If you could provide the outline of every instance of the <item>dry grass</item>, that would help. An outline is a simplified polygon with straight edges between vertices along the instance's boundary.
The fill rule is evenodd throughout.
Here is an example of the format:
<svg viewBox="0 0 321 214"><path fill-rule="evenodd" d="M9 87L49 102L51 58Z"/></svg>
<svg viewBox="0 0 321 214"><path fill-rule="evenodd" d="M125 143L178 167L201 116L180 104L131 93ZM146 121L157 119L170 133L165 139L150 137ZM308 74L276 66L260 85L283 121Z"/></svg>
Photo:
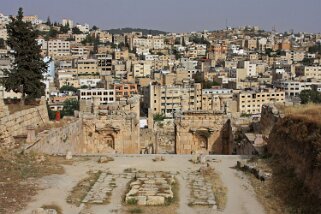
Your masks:
<svg viewBox="0 0 321 214"><path fill-rule="evenodd" d="M23 155L21 154L16 154L6 151L2 151L0 154L0 164L1 168L0 179L0 187L1 191L0 198L0 213L15 213L23 208L30 200L32 196L36 194L38 189L36 184L35 179L48 175L55 174L63 174L65 169L59 164L63 164L63 161L59 158L45 156L45 161L39 161L39 155L35 153L31 153Z"/></svg>
<svg viewBox="0 0 321 214"><path fill-rule="evenodd" d="M101 173L101 171L95 172L89 171L88 173L88 177L87 177L79 182L73 189L70 194L67 198L67 202L73 204L74 204L77 206L81 206L79 205L83 202L82 201L95 183L99 177Z"/></svg>
<svg viewBox="0 0 321 214"><path fill-rule="evenodd" d="M213 190L215 197L218 209L224 210L223 209L225 208L227 201L227 189L224 185L219 175L220 174L217 174L213 168L209 167L207 167L206 170L201 170L202 175L203 175L205 180L213 186Z"/></svg>
<svg viewBox="0 0 321 214"><path fill-rule="evenodd" d="M256 163L258 167L267 171L273 171L273 177L263 182L257 179L254 175L247 173L246 174L250 181L254 189L259 200L265 208L266 212L269 214L280 214L278 213L286 214L290 213L301 214L307 213L308 214L316 214L321 212L321 206L319 200L309 194L308 191L299 180L295 178L293 172L285 170L281 168L279 163L275 160L257 160Z"/></svg>
<svg viewBox="0 0 321 214"><path fill-rule="evenodd" d="M288 107L278 107L280 111L284 113L286 117L287 116L295 119L299 119L301 120L318 124L321 124L321 105L315 104L307 104L305 105L294 106Z"/></svg>

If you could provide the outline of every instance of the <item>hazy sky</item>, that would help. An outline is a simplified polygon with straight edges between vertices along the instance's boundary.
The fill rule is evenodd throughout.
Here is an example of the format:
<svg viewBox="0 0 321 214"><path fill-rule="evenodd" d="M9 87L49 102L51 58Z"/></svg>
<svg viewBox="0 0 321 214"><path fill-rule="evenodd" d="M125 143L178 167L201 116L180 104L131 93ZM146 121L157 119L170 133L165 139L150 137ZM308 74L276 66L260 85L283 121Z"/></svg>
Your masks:
<svg viewBox="0 0 321 214"><path fill-rule="evenodd" d="M273 25L276 25L276 30L281 32L292 29L296 31L317 32L321 32L321 0L0 0L0 12L7 15L16 14L19 7L23 7L25 15L37 15L45 21L49 15L52 21L61 21L62 18L69 18L79 23L87 23L91 25L96 25L101 28L106 29L124 27L136 27L169 31L174 32L184 32L220 29L225 27L226 19L229 26L259 25L266 30L271 30Z"/></svg>

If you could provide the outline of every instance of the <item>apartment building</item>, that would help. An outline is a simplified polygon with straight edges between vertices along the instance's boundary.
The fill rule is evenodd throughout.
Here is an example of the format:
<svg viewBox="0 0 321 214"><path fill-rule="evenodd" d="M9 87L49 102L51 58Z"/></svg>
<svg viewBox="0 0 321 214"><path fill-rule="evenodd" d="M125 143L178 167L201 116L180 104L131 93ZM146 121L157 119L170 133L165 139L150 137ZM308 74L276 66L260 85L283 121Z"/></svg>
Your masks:
<svg viewBox="0 0 321 214"><path fill-rule="evenodd" d="M224 107L224 100L228 100L228 99L232 100L233 96L233 90L231 89L226 89L219 88L215 89L203 89L202 92L202 101L201 99L202 106L202 110L207 111L207 110L216 111L221 111Z"/></svg>
<svg viewBox="0 0 321 214"><path fill-rule="evenodd" d="M97 84L102 81L101 80L99 77L92 77L80 76L79 78L78 76L79 83L79 87L86 86L90 88L94 88L97 87Z"/></svg>
<svg viewBox="0 0 321 214"><path fill-rule="evenodd" d="M125 36L123 35L117 34L113 34L113 42L114 44L118 44L122 43L125 44L126 42Z"/></svg>
<svg viewBox="0 0 321 214"><path fill-rule="evenodd" d="M160 49L164 49L165 45L164 39L159 37L153 37L153 49L158 50Z"/></svg>
<svg viewBox="0 0 321 214"><path fill-rule="evenodd" d="M58 60L58 64L57 68L61 70L68 69L74 68L73 67L73 61L71 60L60 60L59 62Z"/></svg>
<svg viewBox="0 0 321 214"><path fill-rule="evenodd" d="M257 43L258 43L256 38L252 38L250 39L246 39L244 42L244 47L249 50L253 50L257 49Z"/></svg>
<svg viewBox="0 0 321 214"><path fill-rule="evenodd" d="M97 63L97 60L95 59L80 59L76 61L77 65L77 69L78 75L99 75Z"/></svg>
<svg viewBox="0 0 321 214"><path fill-rule="evenodd" d="M75 69L69 69L67 70L58 70L55 75L56 75L55 82L56 80L56 86L57 84L58 88L62 87L63 85L67 85L72 86L78 88L79 86L79 82L77 76L77 70Z"/></svg>
<svg viewBox="0 0 321 214"><path fill-rule="evenodd" d="M145 63L147 62L142 61L137 63L136 63L132 65L132 73L134 78L140 77L144 77L152 75L151 74L151 69L152 65L150 64Z"/></svg>
<svg viewBox="0 0 321 214"><path fill-rule="evenodd" d="M94 33L95 38L99 37L100 42L105 43L109 42L110 43L114 42L113 41L113 37L111 33L110 35L110 33L99 30L96 30Z"/></svg>
<svg viewBox="0 0 321 214"><path fill-rule="evenodd" d="M88 36L85 34L74 34L73 37L74 38L76 43L80 43L84 40L86 40L84 39Z"/></svg>
<svg viewBox="0 0 321 214"><path fill-rule="evenodd" d="M305 52L301 51L287 51L285 57L286 60L290 60L294 62L299 62L303 60L305 56Z"/></svg>
<svg viewBox="0 0 321 214"><path fill-rule="evenodd" d="M197 83L193 84L187 83L183 85L166 85L164 86L157 83L151 83L149 87L149 96L148 94L149 101L149 108L155 113L160 113L164 114L168 116L173 116L174 113L177 112L192 110L201 110L202 106L201 105L201 97L202 93L201 84Z"/></svg>
<svg viewBox="0 0 321 214"><path fill-rule="evenodd" d="M298 66L295 68L295 72L297 76L303 76L309 79L321 79L321 66Z"/></svg>
<svg viewBox="0 0 321 214"><path fill-rule="evenodd" d="M116 49L114 52L114 59L119 60L128 60L129 54L128 56L128 51L127 49L125 50Z"/></svg>
<svg viewBox="0 0 321 214"><path fill-rule="evenodd" d="M138 37L134 37L132 41L133 47L145 47L145 48L158 50L159 49L164 49L165 45L164 39L160 37L150 37L146 38Z"/></svg>
<svg viewBox="0 0 321 214"><path fill-rule="evenodd" d="M280 80L275 83L275 86L280 89L284 90L285 94L285 96L298 96L301 92L303 90L310 90L312 89L312 85L317 84L319 83L315 82L303 82L287 80Z"/></svg>
<svg viewBox="0 0 321 214"><path fill-rule="evenodd" d="M73 24L74 24L73 20L67 19L62 19L62 25L65 26L67 25L71 28L73 28Z"/></svg>
<svg viewBox="0 0 321 214"><path fill-rule="evenodd" d="M248 114L258 114L261 112L261 108L263 104L276 103L281 103L285 101L285 92L280 90L266 89L262 91L242 91L236 94L235 98L237 102L237 108L238 112Z"/></svg>
<svg viewBox="0 0 321 214"><path fill-rule="evenodd" d="M9 25L10 20L9 16L5 16L4 14L0 13L0 27L5 27L8 23Z"/></svg>
<svg viewBox="0 0 321 214"><path fill-rule="evenodd" d="M29 22L32 23L36 21L37 19L38 21L38 16L34 15L29 15L31 16L23 16L22 20L25 22Z"/></svg>
<svg viewBox="0 0 321 214"><path fill-rule="evenodd" d="M131 97L136 94L138 94L138 89L137 84L129 83L119 83L117 84L113 84L111 87L115 90L116 96L116 101L120 101L123 98L127 98Z"/></svg>
<svg viewBox="0 0 321 214"><path fill-rule="evenodd" d="M253 77L257 75L256 68L256 64L254 63L249 62L251 61L240 61L238 64L238 68L244 69L245 73L246 76L249 77Z"/></svg>
<svg viewBox="0 0 321 214"><path fill-rule="evenodd" d="M115 93L114 89L108 89L99 88L95 89L79 89L78 93L80 102L82 100L89 100L93 102L94 97L95 98L99 98L100 104L106 104L115 102L116 98L115 97Z"/></svg>
<svg viewBox="0 0 321 214"><path fill-rule="evenodd" d="M54 57L67 56L71 55L70 48L70 42L68 41L56 40L44 41L46 40L42 40L40 41L41 45L42 53L47 54L48 52L48 56Z"/></svg>
<svg viewBox="0 0 321 214"><path fill-rule="evenodd" d="M0 38L4 39L2 40L7 40L8 36L7 30L5 29L0 29Z"/></svg>
<svg viewBox="0 0 321 214"><path fill-rule="evenodd" d="M79 24L75 26L83 33L89 33L90 28L89 24L87 24L81 25Z"/></svg>
<svg viewBox="0 0 321 214"><path fill-rule="evenodd" d="M88 58L88 57L90 53L89 49L87 47L79 46L74 46L76 47L72 47L71 50L71 55L76 57L79 58Z"/></svg>
<svg viewBox="0 0 321 214"><path fill-rule="evenodd" d="M96 54L97 63L98 69L100 73L102 76L111 75L112 67L112 56L107 54Z"/></svg>

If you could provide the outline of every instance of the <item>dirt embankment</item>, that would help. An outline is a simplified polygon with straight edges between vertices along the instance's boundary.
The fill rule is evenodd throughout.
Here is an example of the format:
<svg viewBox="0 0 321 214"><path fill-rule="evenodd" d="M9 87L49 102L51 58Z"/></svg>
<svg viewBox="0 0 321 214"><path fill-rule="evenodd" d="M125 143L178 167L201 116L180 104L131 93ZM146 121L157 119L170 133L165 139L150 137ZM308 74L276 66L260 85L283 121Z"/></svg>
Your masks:
<svg viewBox="0 0 321 214"><path fill-rule="evenodd" d="M319 105L313 108L311 107L292 110L287 113L285 117L278 121L274 126L270 134L268 148L269 151L276 159L283 160L279 162L281 167L285 170L292 171L294 174L311 193L313 195L321 200L321 121L321 109Z"/></svg>

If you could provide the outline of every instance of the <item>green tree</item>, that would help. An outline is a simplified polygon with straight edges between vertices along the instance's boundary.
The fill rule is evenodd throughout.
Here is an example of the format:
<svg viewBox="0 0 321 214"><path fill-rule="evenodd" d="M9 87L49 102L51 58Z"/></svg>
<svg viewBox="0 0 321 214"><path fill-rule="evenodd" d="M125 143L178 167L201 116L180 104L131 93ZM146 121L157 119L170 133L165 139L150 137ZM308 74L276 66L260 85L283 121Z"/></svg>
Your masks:
<svg viewBox="0 0 321 214"><path fill-rule="evenodd" d="M78 27L73 27L72 29L72 33L75 34L82 34L82 33Z"/></svg>
<svg viewBox="0 0 321 214"><path fill-rule="evenodd" d="M321 103L321 95L318 91L310 90L303 90L299 95L299 96L301 100L301 104L314 103Z"/></svg>
<svg viewBox="0 0 321 214"><path fill-rule="evenodd" d="M73 116L75 110L79 110L79 101L76 99L68 99L63 102L63 112L62 112L64 116Z"/></svg>
<svg viewBox="0 0 321 214"><path fill-rule="evenodd" d="M178 45L180 44L180 39L181 38L177 37L175 39L175 44Z"/></svg>
<svg viewBox="0 0 321 214"><path fill-rule="evenodd" d="M46 25L51 26L52 25L49 15L46 22Z"/></svg>
<svg viewBox="0 0 321 214"><path fill-rule="evenodd" d="M69 23L68 23L65 25L60 27L60 33L68 33L69 29L70 31Z"/></svg>
<svg viewBox="0 0 321 214"><path fill-rule="evenodd" d="M80 42L84 45L89 44L93 44L95 41L95 37L94 37L89 34L90 35L87 35L85 39L82 41Z"/></svg>
<svg viewBox="0 0 321 214"><path fill-rule="evenodd" d="M46 36L45 36L47 41L48 40L51 38L56 38L59 32L52 26L51 26Z"/></svg>
<svg viewBox="0 0 321 214"><path fill-rule="evenodd" d="M6 27L7 27L8 34L7 45L13 50L12 54L14 58L14 61L12 65L12 69L4 71L6 76L8 77L4 79L4 84L6 91L12 90L15 92L20 92L22 95L21 104L24 104L25 97L32 98L38 98L45 94L45 86L42 82L43 78L43 73L46 72L47 64L43 60L41 56L41 51L40 46L36 43L37 33L33 29L31 23L23 21L23 9L19 8L17 17L10 17L11 21Z"/></svg>
<svg viewBox="0 0 321 214"><path fill-rule="evenodd" d="M97 26L93 25L94 26L90 29L94 31L95 31L99 29Z"/></svg>
<svg viewBox="0 0 321 214"><path fill-rule="evenodd" d="M84 89L88 89L89 88L88 85L83 85L79 88Z"/></svg>
<svg viewBox="0 0 321 214"><path fill-rule="evenodd" d="M125 43L121 42L118 44L118 48L121 49L123 49L125 47Z"/></svg>
<svg viewBox="0 0 321 214"><path fill-rule="evenodd" d="M195 81L195 83L202 83L203 81L203 77L201 72L199 72L195 73L195 75L193 77Z"/></svg>
<svg viewBox="0 0 321 214"><path fill-rule="evenodd" d="M158 113L154 114L153 117L154 121L162 121L166 118L165 115Z"/></svg>
<svg viewBox="0 0 321 214"><path fill-rule="evenodd" d="M312 58L306 58L306 57L302 60L302 64L306 66L310 66L313 65L314 61L314 59Z"/></svg>
<svg viewBox="0 0 321 214"><path fill-rule="evenodd" d="M63 86L58 90L61 92L69 92L70 91L76 93L77 92L77 88L73 87L74 86L65 85Z"/></svg>
<svg viewBox="0 0 321 214"><path fill-rule="evenodd" d="M321 43L318 43L313 46L309 47L308 52L311 53L316 53L321 54Z"/></svg>
<svg viewBox="0 0 321 214"><path fill-rule="evenodd" d="M94 40L93 43L93 54L97 54L98 52L98 48L100 43L100 39L99 35L97 35Z"/></svg>

